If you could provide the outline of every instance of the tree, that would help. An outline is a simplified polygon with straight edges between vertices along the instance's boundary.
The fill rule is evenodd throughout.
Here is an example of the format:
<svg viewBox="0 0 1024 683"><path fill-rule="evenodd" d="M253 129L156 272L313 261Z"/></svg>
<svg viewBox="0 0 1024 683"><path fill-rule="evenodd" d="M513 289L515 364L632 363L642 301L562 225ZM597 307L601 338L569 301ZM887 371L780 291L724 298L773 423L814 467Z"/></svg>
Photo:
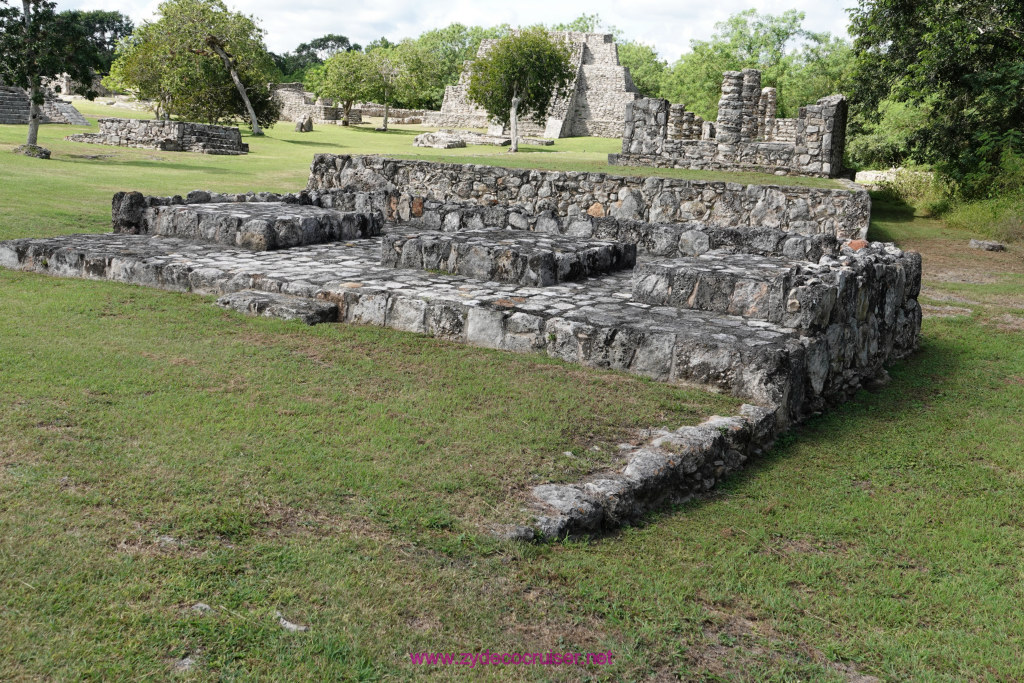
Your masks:
<svg viewBox="0 0 1024 683"><path fill-rule="evenodd" d="M22 0L22 8L10 7L8 0L0 0L0 78L9 85L25 88L28 92L30 102L29 123L26 145L29 151L37 149L40 108L44 101L41 83L43 78L52 78L64 73L69 74L73 80L81 84L82 93L91 98L96 96L90 89L93 69L99 66L99 57L82 26L65 15L55 13L55 3L42 0Z"/></svg>
<svg viewBox="0 0 1024 683"><path fill-rule="evenodd" d="M620 64L629 69L633 82L643 97L659 97L661 90L661 82L667 67L667 62L661 60L653 47L633 41L618 42L618 54Z"/></svg>
<svg viewBox="0 0 1024 683"><path fill-rule="evenodd" d="M501 123L511 125L512 143L511 152L518 152L518 115L521 106L530 112L530 118L543 126L550 105L555 98L567 96L569 86L574 76L568 46L551 38L545 29L536 26L508 36L497 42L487 54L472 63L468 99L484 108L491 117Z"/></svg>
<svg viewBox="0 0 1024 683"><path fill-rule="evenodd" d="M328 34L297 46L294 52L289 52L282 55L271 54L284 79L288 81L303 81L307 72L336 54L344 52L361 50L361 46L350 42L346 36L335 34Z"/></svg>
<svg viewBox="0 0 1024 683"><path fill-rule="evenodd" d="M367 62L365 73L364 94L367 99L374 101L378 101L384 105L384 115L381 130L388 131L389 103L399 88L402 77L408 73L397 48L393 47L378 47L366 54Z"/></svg>
<svg viewBox="0 0 1024 683"><path fill-rule="evenodd" d="M158 97L166 113L213 123L234 116L248 117L254 135L262 135L261 126L273 124L279 116L279 108L270 95L267 85L275 74L274 64L263 42L263 32L252 17L229 11L221 0L167 0L158 7L158 21L144 24L131 39L123 42L111 70L110 85Z"/></svg>
<svg viewBox="0 0 1024 683"><path fill-rule="evenodd" d="M69 20L81 25L100 58L100 65L96 71L101 75L109 74L110 68L115 56L116 48L121 41L132 34L135 28L130 18L118 11L93 10L89 11L70 10L62 13L67 16Z"/></svg>
<svg viewBox="0 0 1024 683"><path fill-rule="evenodd" d="M921 136L920 153L958 186L960 194L968 199L991 193L1005 150L1019 154L1024 148L1024 3L1001 0L980 0L970 3L948 0L919 3L896 0L862 0L850 13L856 59L854 110L875 117L879 103L887 98L915 104L929 103L932 113Z"/></svg>
<svg viewBox="0 0 1024 683"><path fill-rule="evenodd" d="M321 65L316 66L307 73L305 85L319 97L328 98L341 105L343 109L342 125L348 125L348 117L354 102L366 97L366 85L369 80L370 61L368 55L358 51L340 52L329 58Z"/></svg>
<svg viewBox="0 0 1024 683"><path fill-rule="evenodd" d="M468 27L456 22L444 28L431 30L422 34L406 48L415 55L409 59L410 76L414 81L415 103L409 102L410 106L422 106L437 110L442 104L446 86L458 83L465 62L474 59L483 39L499 39L511 32L507 24L489 28L476 26Z"/></svg>
<svg viewBox="0 0 1024 683"><path fill-rule="evenodd" d="M716 117L723 71L757 68L762 71L762 84L778 89L781 115L795 115L795 111L789 111L785 91L784 77L794 61L790 46L800 39L812 41L828 40L827 34L812 34L800 28L805 14L795 10L788 10L781 15L759 14L756 10L750 9L738 13L715 25L716 32L707 41L691 40L691 51L685 54L666 72L663 83L662 96L685 104L688 109L710 120Z"/></svg>

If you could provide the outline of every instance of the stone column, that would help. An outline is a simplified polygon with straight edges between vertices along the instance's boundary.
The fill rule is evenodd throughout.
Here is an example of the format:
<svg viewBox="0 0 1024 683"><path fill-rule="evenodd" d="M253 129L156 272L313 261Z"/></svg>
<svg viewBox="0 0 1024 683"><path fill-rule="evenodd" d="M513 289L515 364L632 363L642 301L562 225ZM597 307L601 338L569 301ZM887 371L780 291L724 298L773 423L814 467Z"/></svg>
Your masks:
<svg viewBox="0 0 1024 683"><path fill-rule="evenodd" d="M759 130L758 138L765 140L772 140L774 136L775 123L777 108L777 93L775 88L767 87L762 90L758 108Z"/></svg>
<svg viewBox="0 0 1024 683"><path fill-rule="evenodd" d="M742 74L742 114L740 140L744 142L752 141L758 137L759 122L758 111L758 106L761 94L761 72L756 69L743 69Z"/></svg>
<svg viewBox="0 0 1024 683"><path fill-rule="evenodd" d="M743 75L737 71L724 72L716 126L716 138L720 145L733 145L740 141L743 115Z"/></svg>

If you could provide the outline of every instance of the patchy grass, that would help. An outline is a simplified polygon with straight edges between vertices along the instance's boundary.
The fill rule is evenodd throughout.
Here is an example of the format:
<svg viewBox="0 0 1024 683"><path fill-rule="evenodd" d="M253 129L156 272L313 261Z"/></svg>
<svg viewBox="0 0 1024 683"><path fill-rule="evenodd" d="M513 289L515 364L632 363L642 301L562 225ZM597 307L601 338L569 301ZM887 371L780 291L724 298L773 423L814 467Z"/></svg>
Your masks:
<svg viewBox="0 0 1024 683"><path fill-rule="evenodd" d="M925 319L921 353L892 368L893 383L805 424L755 464L701 500L651 516L646 523L597 542L528 546L497 544L479 530L514 509L515 490L539 477L568 478L615 458L612 445L637 427L692 419L709 410L731 412L733 403L625 376L572 367L537 356L505 355L376 328L296 325L237 316L211 307L207 299L125 286L0 271L0 672L0 679L372 679L454 678L458 668L410 664L408 652L613 652L613 665L602 667L477 667L472 676L490 680L873 680L1018 680L1023 678L1024 483L1020 429L1024 413L1024 309L1019 299L1020 254L967 251L964 235L898 206L878 204L871 235L921 248L928 301L969 310L969 315ZM161 193L207 186L209 177L270 190L290 164L254 156L236 170L225 159L190 156L130 163L135 151L114 150L120 161L64 159L37 171L12 155L1 155L0 238L77 230L105 231L110 186L129 178ZM291 633L280 626L276 612L310 630ZM0 128L5 143L19 131Z"/></svg>

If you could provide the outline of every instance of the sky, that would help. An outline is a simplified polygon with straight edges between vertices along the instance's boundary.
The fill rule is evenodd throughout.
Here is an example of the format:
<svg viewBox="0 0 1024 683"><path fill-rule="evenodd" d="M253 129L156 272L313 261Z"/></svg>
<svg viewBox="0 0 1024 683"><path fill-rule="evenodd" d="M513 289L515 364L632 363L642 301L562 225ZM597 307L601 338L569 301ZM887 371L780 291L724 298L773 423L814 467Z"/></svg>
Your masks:
<svg viewBox="0 0 1024 683"><path fill-rule="evenodd" d="M518 0L499 2L472 2L468 0L399 0L340 2L336 0L304 0L294 4L277 0L254 0L247 2L225 0L229 8L257 17L265 30L268 49L278 53L291 51L299 44L329 33L345 35L353 42L364 45L381 36L396 41L456 22L468 25L490 26L505 23L515 26L541 23L549 25L568 22L584 13L599 15L603 23L621 29L625 38L653 45L664 59L672 62L688 49L691 39L707 39L714 30L714 24L742 10L753 8L762 13L779 14L791 8L805 12L804 28L813 31L825 31L845 37L849 19L844 9L857 5L856 0L717 0L713 2L678 0ZM82 0L58 0L58 9L94 9L117 10L131 17L137 24L154 17L159 0L127 0L117 3Z"/></svg>

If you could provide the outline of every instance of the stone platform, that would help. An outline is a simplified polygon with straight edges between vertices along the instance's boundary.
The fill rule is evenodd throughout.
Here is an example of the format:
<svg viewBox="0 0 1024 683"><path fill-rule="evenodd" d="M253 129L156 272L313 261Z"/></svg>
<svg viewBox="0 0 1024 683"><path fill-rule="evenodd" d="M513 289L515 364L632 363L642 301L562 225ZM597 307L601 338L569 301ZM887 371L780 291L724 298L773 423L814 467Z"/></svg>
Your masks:
<svg viewBox="0 0 1024 683"><path fill-rule="evenodd" d="M120 228L125 232L167 237L175 237L259 251L287 249L292 247L346 240L360 239L380 234L381 224L380 218L369 213L333 211L317 207L277 202L249 203L203 203L154 206L144 210L141 219L135 224Z"/></svg>
<svg viewBox="0 0 1024 683"><path fill-rule="evenodd" d="M543 287L600 275L635 266L637 245L606 241L584 240L509 230L484 230L451 233L435 232L391 232L384 237L381 249L381 263L387 266L439 271L462 275L480 280Z"/></svg>
<svg viewBox="0 0 1024 683"><path fill-rule="evenodd" d="M743 397L759 405L774 406L782 425L841 400L879 374L883 364L914 349L921 315L916 300L921 261L881 243L835 259L835 268L862 285L851 299L833 307L826 329L814 337L766 320L634 301L630 270L543 287L491 282L460 276L380 265L381 238L298 247L282 251L255 252L170 238L117 234L111 235L79 235L0 242L0 266L64 276L114 280L172 290L221 295L251 290L334 303L339 322L374 324L487 347L522 352L536 351L588 366L623 370L665 381L697 384ZM895 284L906 283L898 298ZM878 268L882 276L865 279ZM251 312L249 302L238 307Z"/></svg>

